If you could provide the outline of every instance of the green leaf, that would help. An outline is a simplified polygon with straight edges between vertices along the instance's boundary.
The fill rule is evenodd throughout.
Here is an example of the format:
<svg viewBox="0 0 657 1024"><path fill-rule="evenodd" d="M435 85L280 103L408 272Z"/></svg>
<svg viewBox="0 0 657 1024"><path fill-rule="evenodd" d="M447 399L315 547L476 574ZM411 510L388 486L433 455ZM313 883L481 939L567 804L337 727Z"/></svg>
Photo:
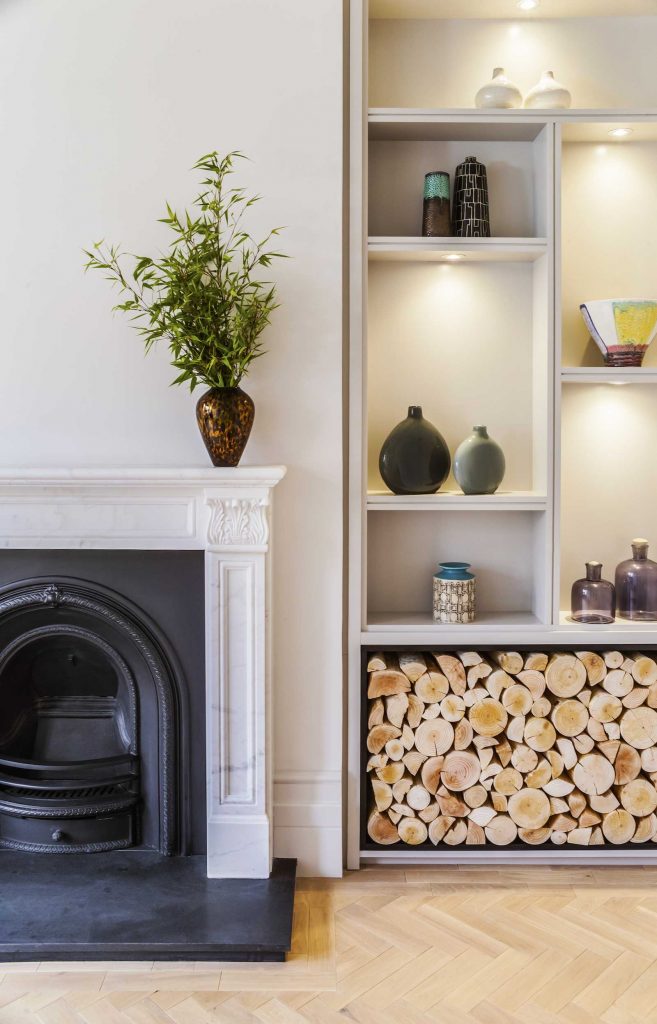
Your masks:
<svg viewBox="0 0 657 1024"><path fill-rule="evenodd" d="M242 187L226 188L228 176L234 172L234 161L247 158L236 150L222 157L215 151L202 156L193 167L205 173L200 183L204 187L193 202L193 208L178 215L169 203L165 203L167 216L158 220L172 231L167 253L158 257L128 255L102 240L85 251L84 270L100 270L126 297L114 308L129 315L130 322L141 337L146 353L161 339L167 342L174 367L180 371L172 384L189 383L191 392L200 384L219 387L235 386L264 349L260 338L276 308L274 285L257 277L258 268L270 268L274 260L287 257L270 248L270 241L282 230L275 227L263 241L255 241L241 221L261 196L248 196ZM127 259L131 259L133 267L124 269Z"/></svg>

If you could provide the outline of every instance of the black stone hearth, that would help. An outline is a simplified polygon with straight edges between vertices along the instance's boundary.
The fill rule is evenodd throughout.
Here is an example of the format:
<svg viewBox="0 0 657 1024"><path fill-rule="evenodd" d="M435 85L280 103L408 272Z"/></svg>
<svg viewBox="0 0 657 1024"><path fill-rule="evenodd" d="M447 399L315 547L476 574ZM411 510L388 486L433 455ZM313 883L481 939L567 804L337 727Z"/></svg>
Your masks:
<svg viewBox="0 0 657 1024"><path fill-rule="evenodd" d="M275 860L272 876L268 880L207 879L205 857L163 857L153 853L117 852L88 855L75 853L56 859L43 855L5 851L0 854L0 889L2 896L0 935L0 961L151 960L283 961L290 948L296 865L294 860Z"/></svg>

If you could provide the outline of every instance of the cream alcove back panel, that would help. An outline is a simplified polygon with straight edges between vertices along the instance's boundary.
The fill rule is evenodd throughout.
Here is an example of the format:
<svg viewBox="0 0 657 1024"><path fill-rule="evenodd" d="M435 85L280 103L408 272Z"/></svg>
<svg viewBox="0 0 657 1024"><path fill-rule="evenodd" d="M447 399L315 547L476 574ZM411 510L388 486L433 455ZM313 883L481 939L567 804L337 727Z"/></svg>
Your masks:
<svg viewBox="0 0 657 1024"><path fill-rule="evenodd" d="M378 453L388 432L406 416L408 405L422 405L425 416L441 431L452 453L476 423L487 424L490 434L504 447L507 464L504 490L530 490L534 487L532 467L532 266L528 264L436 264L399 264L371 263L369 277L369 369L368 382L369 430L369 489L384 487L378 472ZM445 487L456 486L451 476Z"/></svg>
<svg viewBox="0 0 657 1024"><path fill-rule="evenodd" d="M657 142L636 142L609 140L605 143L565 143L562 153L562 286L563 366L603 366L603 356L590 338L579 309L580 302L594 299L628 297L657 299L657 283L654 260L654 240L657 229L657 195L654 187L657 170ZM657 346L651 346L644 358L644 366L657 367Z"/></svg>
<svg viewBox="0 0 657 1024"><path fill-rule="evenodd" d="M0 464L7 466L206 466L208 461L194 422L194 396L168 386L173 375L164 349L144 358L141 344L121 315L110 313L116 295L100 276L82 274L82 248L105 236L132 251L154 253L167 242L166 230L158 222L165 198L181 209L197 191L191 164L207 150L242 149L253 161L240 164L239 183L265 196L250 221L255 234L285 224L281 246L292 258L274 268L281 305L266 336L268 354L253 370L245 386L256 402L256 419L246 464L286 463L289 472L275 502L274 550L276 781L276 853L298 857L303 872L333 874L341 870L342 449L341 445L342 161L342 4L326 0L143 0L6 0L0 6L0 105L2 232L0 252L0 328L3 384L0 405Z"/></svg>
<svg viewBox="0 0 657 1024"><path fill-rule="evenodd" d="M493 68L502 65L524 95L538 80L542 71L549 69L571 90L574 107L635 107L639 109L657 106L657 84L654 74L654 54L657 43L657 18L569 18L562 20L515 17L514 3L509 0L509 20L374 20L370 26L370 107L398 106L447 108L473 106L475 93L491 76Z"/></svg>
<svg viewBox="0 0 657 1024"><path fill-rule="evenodd" d="M650 557L657 558L657 473L655 451L657 447L656 386L610 385L564 386L562 400L561 609L569 609L571 582L585 575L585 561L595 560L603 562L603 577L613 580L616 563L631 556L630 542L633 537L647 537L651 543Z"/></svg>

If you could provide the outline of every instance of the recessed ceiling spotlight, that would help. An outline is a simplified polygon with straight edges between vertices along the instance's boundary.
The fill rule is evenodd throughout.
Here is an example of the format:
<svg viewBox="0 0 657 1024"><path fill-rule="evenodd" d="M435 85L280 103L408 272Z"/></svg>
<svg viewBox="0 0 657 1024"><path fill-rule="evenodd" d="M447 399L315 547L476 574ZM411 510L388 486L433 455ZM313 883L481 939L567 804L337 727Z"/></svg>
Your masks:
<svg viewBox="0 0 657 1024"><path fill-rule="evenodd" d="M630 128L624 127L619 127L611 130L607 133L612 137L617 138L623 138L629 136L634 131Z"/></svg>
<svg viewBox="0 0 657 1024"><path fill-rule="evenodd" d="M450 261L459 261L465 259L464 254L456 253L449 253L444 256L444 259Z"/></svg>
<svg viewBox="0 0 657 1024"><path fill-rule="evenodd" d="M530 11L536 9L539 5L539 0L518 0L517 7L521 10L526 11Z"/></svg>

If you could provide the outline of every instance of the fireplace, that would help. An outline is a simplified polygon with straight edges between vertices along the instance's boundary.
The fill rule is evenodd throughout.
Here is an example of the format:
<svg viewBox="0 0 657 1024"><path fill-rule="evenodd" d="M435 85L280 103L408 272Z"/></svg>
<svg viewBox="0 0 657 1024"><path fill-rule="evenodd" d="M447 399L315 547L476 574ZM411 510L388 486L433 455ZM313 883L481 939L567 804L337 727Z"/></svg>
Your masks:
<svg viewBox="0 0 657 1024"><path fill-rule="evenodd" d="M296 862L272 859L270 708L269 549L271 491L284 474L282 467L195 469L4 471L0 475L0 881L3 893L0 960L101 959L282 960L290 944Z"/></svg>
<svg viewBox="0 0 657 1024"><path fill-rule="evenodd" d="M180 713L189 706L186 680L171 640L149 615L126 596L96 581L54 576L5 585L0 596L0 847L39 853L99 852L132 848L155 850L168 855L189 851L180 810L182 793L187 791L193 765L187 763L181 741L187 725ZM103 556L44 552L17 560L32 564L81 566L80 572L102 574ZM143 558L124 552L118 559L129 590L134 572L144 573ZM196 672L196 703L203 699L203 676ZM6 574L8 561L16 571L16 555L5 557L0 566ZM193 773L202 787L203 765Z"/></svg>
<svg viewBox="0 0 657 1024"><path fill-rule="evenodd" d="M0 591L0 847L46 853L99 852L138 846L165 854L178 853L183 845L178 812L183 771L179 756L181 723L177 720L183 682L167 652L167 642L153 622L127 598L97 583L52 577L18 582Z"/></svg>

